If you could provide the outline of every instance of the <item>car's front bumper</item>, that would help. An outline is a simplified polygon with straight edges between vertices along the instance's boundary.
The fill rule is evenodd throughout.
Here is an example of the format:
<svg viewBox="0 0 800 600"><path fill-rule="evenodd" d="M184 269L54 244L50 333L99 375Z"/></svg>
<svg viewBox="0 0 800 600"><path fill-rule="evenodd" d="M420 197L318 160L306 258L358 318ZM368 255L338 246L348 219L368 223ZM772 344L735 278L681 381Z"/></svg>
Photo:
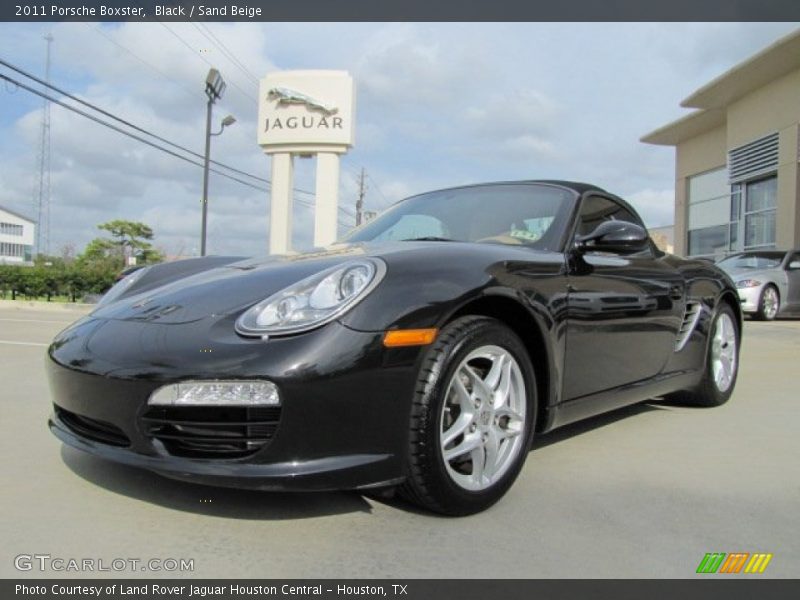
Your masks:
<svg viewBox="0 0 800 600"><path fill-rule="evenodd" d="M756 287L738 288L738 292L742 311L746 313L758 313L761 294L763 286L754 286Z"/></svg>
<svg viewBox="0 0 800 600"><path fill-rule="evenodd" d="M66 444L104 459L150 470L165 476L186 481L218 486L264 490L295 491L380 488L402 482L404 477L396 472L394 462L397 457L387 454L342 455L302 461L298 460L263 464L249 462L201 461L169 456L150 456L94 441L76 434L54 413L47 422L53 434Z"/></svg>
<svg viewBox="0 0 800 600"><path fill-rule="evenodd" d="M364 489L397 483L404 478L410 406L415 382L415 367L420 349L387 350L381 345L381 334L355 331L335 322L315 331L285 339L249 340L238 337L226 317L182 324L174 324L88 319L59 335L51 347L48 371L55 408L48 425L63 443L106 459L152 470L171 477L215 485L272 490ZM161 385L188 379L240 379L266 379L278 385L281 397L280 417L268 443L250 454L230 458L218 458L175 451L148 428L148 396ZM104 436L76 425L76 415L80 424L100 423L119 434L119 440L106 443Z"/></svg>

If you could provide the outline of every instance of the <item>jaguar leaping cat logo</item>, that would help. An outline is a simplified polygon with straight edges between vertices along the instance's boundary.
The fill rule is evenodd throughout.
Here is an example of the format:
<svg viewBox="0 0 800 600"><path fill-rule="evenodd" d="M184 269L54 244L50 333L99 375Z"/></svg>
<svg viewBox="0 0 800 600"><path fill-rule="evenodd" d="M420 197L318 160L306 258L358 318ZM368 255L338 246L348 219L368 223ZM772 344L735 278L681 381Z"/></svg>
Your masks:
<svg viewBox="0 0 800 600"><path fill-rule="evenodd" d="M310 110L315 110L323 113L327 115L332 115L338 113L338 108L334 106L327 104L312 97L288 88L280 87L276 87L268 90L268 99L277 99L278 104L301 104L306 106Z"/></svg>

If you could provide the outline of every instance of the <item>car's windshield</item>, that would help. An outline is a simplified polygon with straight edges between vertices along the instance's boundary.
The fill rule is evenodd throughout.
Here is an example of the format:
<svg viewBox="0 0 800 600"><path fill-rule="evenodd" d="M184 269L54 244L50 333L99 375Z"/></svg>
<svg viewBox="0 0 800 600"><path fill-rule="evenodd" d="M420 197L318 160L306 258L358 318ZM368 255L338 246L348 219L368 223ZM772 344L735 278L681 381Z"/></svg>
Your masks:
<svg viewBox="0 0 800 600"><path fill-rule="evenodd" d="M717 264L724 269L764 269L775 268L779 266L784 257L784 252L767 251L769 252L750 252L731 256L724 259Z"/></svg>
<svg viewBox="0 0 800 600"><path fill-rule="evenodd" d="M350 242L402 240L457 241L495 243L514 245L529 245L541 249L558 250L575 195L572 191L557 187L538 184L492 184L437 191L409 198L394 205L376 218L352 232L343 240Z"/></svg>

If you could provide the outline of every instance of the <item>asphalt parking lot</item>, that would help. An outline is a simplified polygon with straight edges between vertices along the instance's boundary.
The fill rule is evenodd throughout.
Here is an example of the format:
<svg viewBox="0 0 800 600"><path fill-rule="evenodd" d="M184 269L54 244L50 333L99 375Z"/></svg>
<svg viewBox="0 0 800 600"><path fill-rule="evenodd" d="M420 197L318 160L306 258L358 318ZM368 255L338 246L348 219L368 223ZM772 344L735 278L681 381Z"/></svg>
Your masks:
<svg viewBox="0 0 800 600"><path fill-rule="evenodd" d="M729 404L717 409L694 409L652 404L639 405L559 430L539 439L517 483L503 501L483 514L454 520L424 514L398 502L378 500L353 493L279 494L211 488L169 480L137 469L111 464L63 447L46 429L50 403L43 367L48 340L81 313L64 309L17 308L4 303L0 308L0 400L3 494L0 515L0 577L64 576L58 572L18 572L13 558L20 554L45 554L66 558L192 558L196 577L275 578L339 577L452 578L613 577L692 577L705 552L768 552L775 555L762 577L797 577L800 560L800 467L800 405L798 401L800 321L746 322L738 386ZM162 576L166 573L125 572L126 576Z"/></svg>

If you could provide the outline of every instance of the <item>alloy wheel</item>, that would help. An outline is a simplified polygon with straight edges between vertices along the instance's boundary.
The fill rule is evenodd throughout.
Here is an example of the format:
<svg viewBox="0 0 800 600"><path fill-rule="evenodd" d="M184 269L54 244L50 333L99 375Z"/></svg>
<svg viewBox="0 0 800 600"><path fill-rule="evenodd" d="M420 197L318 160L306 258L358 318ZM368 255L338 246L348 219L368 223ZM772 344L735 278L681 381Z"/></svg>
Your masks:
<svg viewBox="0 0 800 600"><path fill-rule="evenodd" d="M447 471L452 481L466 490L477 491L487 489L500 479L515 461L523 447L527 403L524 377L517 361L511 353L499 346L487 345L475 349L466 356L455 371L448 385L440 421L440 450Z"/></svg>
<svg viewBox="0 0 800 600"><path fill-rule="evenodd" d="M779 299L778 294L774 287L769 286L764 289L762 302L763 304L763 312L765 317L770 320L774 319L779 309Z"/></svg>
<svg viewBox="0 0 800 600"><path fill-rule="evenodd" d="M716 387L721 392L726 392L733 382L737 367L737 338L735 325L729 314L722 312L715 323L712 340L711 357L711 363L712 373Z"/></svg>

